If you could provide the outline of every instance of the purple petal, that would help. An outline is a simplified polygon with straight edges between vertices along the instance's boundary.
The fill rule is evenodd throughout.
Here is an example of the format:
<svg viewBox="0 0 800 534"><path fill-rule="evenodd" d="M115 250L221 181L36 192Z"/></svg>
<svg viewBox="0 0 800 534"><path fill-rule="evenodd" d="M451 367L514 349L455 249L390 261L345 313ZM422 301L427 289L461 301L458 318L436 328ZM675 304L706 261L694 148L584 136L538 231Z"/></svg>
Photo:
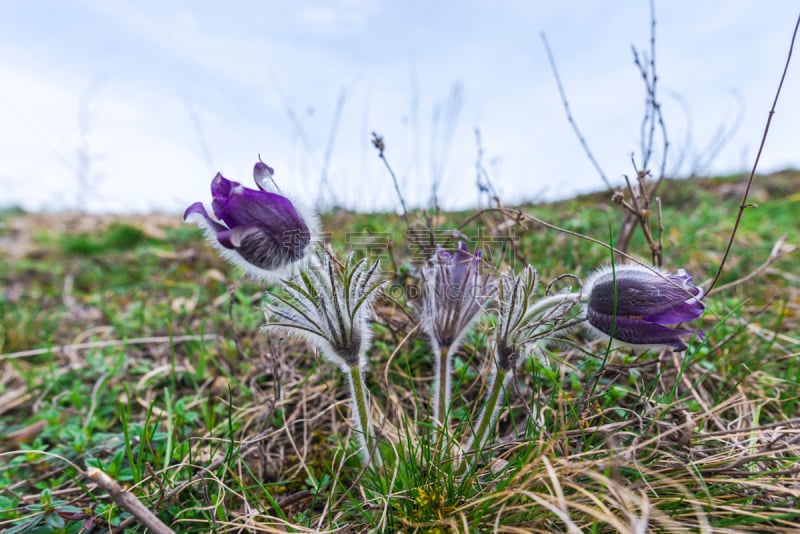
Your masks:
<svg viewBox="0 0 800 534"><path fill-rule="evenodd" d="M255 182L262 191L272 191L273 187L269 187L269 182L272 178L274 174L274 170L269 166L261 161L259 161L254 165L253 174Z"/></svg>
<svg viewBox="0 0 800 534"><path fill-rule="evenodd" d="M490 280L479 273L480 262L479 254L471 254L464 243L459 243L455 250L445 250L437 245L431 264L423 268L423 275L426 280L424 304L427 327L440 346L451 346L471 323L481 309L481 302L478 298L489 296L495 290Z"/></svg>
<svg viewBox="0 0 800 534"><path fill-rule="evenodd" d="M692 276L688 274L684 269L680 269L676 275L668 276L669 279L674 281L694 294L698 295L702 293L702 290L694 285L692 281Z"/></svg>
<svg viewBox="0 0 800 534"><path fill-rule="evenodd" d="M305 223L291 202L286 197L273 193L249 189L239 185L233 188L229 196L223 201L214 200L212 204L216 215L231 228L242 226L249 226L258 227L269 233L276 234L299 229L307 230Z"/></svg>
<svg viewBox="0 0 800 534"><path fill-rule="evenodd" d="M635 345L666 345L671 346L678 351L686 350L687 346L681 338L693 334L693 330L683 330L670 328L643 320L617 316L615 321L614 316L597 313L590 309L587 313L589 323L603 333L610 336L613 327L613 338L623 342Z"/></svg>
<svg viewBox="0 0 800 534"><path fill-rule="evenodd" d="M87 515L85 511L77 509L54 509L55 513L62 518L68 521L74 521L86 519Z"/></svg>
<svg viewBox="0 0 800 534"><path fill-rule="evenodd" d="M204 205L200 202L195 202L186 209L183 217L184 221L187 221L191 218L197 220L193 215L200 215L204 219L207 226L212 230L218 233L229 230L224 226L210 217Z"/></svg>
<svg viewBox="0 0 800 534"><path fill-rule="evenodd" d="M695 299L691 299L662 312L656 314L646 315L642 317L644 320L659 324L666 325L677 324L693 320L701 316L705 312L705 307L703 303Z"/></svg>
<svg viewBox="0 0 800 534"><path fill-rule="evenodd" d="M233 242L232 238L234 231L229 229L224 229L226 230L218 231L216 234L217 239L222 246L228 249L234 249L236 248Z"/></svg>
<svg viewBox="0 0 800 534"><path fill-rule="evenodd" d="M454 284L460 287L464 286L473 268L477 266L475 259L472 254L467 251L466 246L460 242L458 247L450 256L449 261L452 268L452 279Z"/></svg>
<svg viewBox="0 0 800 534"><path fill-rule="evenodd" d="M227 198L235 185L241 185L236 182L231 181L225 178L221 173L217 173L212 181L211 186L212 199L215 200Z"/></svg>

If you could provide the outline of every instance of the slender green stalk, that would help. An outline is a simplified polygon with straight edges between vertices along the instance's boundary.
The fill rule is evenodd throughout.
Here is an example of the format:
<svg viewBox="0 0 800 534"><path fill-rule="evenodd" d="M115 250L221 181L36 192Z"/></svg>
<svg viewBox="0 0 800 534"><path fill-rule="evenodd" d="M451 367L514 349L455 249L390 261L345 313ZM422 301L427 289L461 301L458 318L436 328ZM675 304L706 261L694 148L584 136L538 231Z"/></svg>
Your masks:
<svg viewBox="0 0 800 534"><path fill-rule="evenodd" d="M367 394L363 378L363 371L360 365L351 365L347 374L351 395L353 415L353 424L360 443L360 451L363 465L369 465L372 454L375 454L377 459L377 453L374 447L374 437L372 431L367 404Z"/></svg>
<svg viewBox="0 0 800 534"><path fill-rule="evenodd" d="M505 393L506 387L513 375L510 369L506 370L498 368L492 379L487 397L473 432L463 449L465 455L456 471L457 474L462 474L470 462L476 462L479 455L489 434L491 427L495 420L502 402L505 398ZM471 460L467 456L474 448L474 453Z"/></svg>
<svg viewBox="0 0 800 534"><path fill-rule="evenodd" d="M561 293L543 298L528 307L528 297L527 293L518 296L523 300L517 301L518 293L512 292L506 315L501 314L498 326L500 332L494 360L497 372L491 377L487 396L472 433L463 448L463 457L456 471L457 474L462 474L468 466L475 463L484 447L505 396L506 388L513 376L513 367L517 362L508 359L524 341L519 339L530 333L524 330L528 324L535 321L547 321L551 318L556 319L562 316L569 307L575 305L580 297L581 293ZM526 277L529 288L533 289L532 277ZM523 306L521 313L515 311L517 306Z"/></svg>

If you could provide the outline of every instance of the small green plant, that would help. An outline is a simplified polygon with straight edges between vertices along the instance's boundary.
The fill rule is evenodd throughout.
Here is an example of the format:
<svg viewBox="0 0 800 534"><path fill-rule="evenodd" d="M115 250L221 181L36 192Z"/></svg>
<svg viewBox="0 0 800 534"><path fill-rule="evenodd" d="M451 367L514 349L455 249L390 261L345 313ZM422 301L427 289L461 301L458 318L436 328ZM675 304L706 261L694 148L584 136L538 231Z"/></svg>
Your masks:
<svg viewBox="0 0 800 534"><path fill-rule="evenodd" d="M131 250L152 240L140 228L126 224L118 223L113 223L99 235L85 233L71 234L64 234L61 238L61 246L67 254L100 254L104 252Z"/></svg>

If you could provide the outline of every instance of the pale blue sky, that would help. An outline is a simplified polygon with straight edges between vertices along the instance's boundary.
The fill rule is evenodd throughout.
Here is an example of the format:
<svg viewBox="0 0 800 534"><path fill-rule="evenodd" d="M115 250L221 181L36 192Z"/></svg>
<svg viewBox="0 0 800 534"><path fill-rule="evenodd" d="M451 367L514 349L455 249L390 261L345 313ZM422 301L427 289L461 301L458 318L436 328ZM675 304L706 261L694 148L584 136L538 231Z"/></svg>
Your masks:
<svg viewBox="0 0 800 534"><path fill-rule="evenodd" d="M251 184L251 169L258 153L276 170L277 183L304 202L314 204L338 99L345 96L327 174L331 189L323 198L357 210L396 207L392 183L368 140L372 129L385 136L388 157L410 204L427 204L434 175L441 176L440 197L445 207L466 207L476 204L474 127L481 127L486 167L506 204L534 198L555 198L604 187L568 125L539 35L546 31L575 117L606 174L618 184L623 174L633 174L629 154L637 150L644 95L629 47L649 45L649 9L647 1L504 2L339 0L324 2L256 1L210 2L191 1L5 0L0 21L0 205L18 204L30 209L65 209L82 203L92 211L180 211L192 202L207 199L210 180L219 169L226 177ZM741 111L743 122L708 170L715 173L738 172L750 167L777 84L798 12L798 2L656 0L659 85L675 161L687 138L687 108L691 118L691 150L679 172L686 173L723 123L730 125ZM787 78L760 169L766 172L800 164L800 77L797 57ZM80 191L80 147L89 147L88 190Z"/></svg>

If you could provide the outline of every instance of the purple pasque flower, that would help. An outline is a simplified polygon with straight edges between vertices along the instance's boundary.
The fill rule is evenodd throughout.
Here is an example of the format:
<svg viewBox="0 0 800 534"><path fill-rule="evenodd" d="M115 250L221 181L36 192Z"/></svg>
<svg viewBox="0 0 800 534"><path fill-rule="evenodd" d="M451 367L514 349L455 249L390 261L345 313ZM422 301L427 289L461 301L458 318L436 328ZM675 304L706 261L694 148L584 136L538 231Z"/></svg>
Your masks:
<svg viewBox="0 0 800 534"><path fill-rule="evenodd" d="M440 347L455 349L465 331L478 316L487 299L493 295L496 289L495 280L480 272L481 253L477 251L473 254L468 252L465 244L461 241L455 250L446 250L438 246L431 259L431 263L422 269L424 284L423 311L423 326L431 338Z"/></svg>
<svg viewBox="0 0 800 534"><path fill-rule="evenodd" d="M702 301L703 291L692 283L691 277L682 269L675 275L670 275L653 268L648 268L636 265L624 265L613 268L607 267L599 271L586 283L586 317L589 323L596 331L622 342L634 345L669 345L679 352L688 348L682 339L693 334L696 330L676 329L668 326L696 319L704 313L705 307Z"/></svg>
<svg viewBox="0 0 800 534"><path fill-rule="evenodd" d="M202 202L197 202L188 207L183 220L196 222L205 229L208 237L227 259L243 268L246 272L257 278L271 279L278 272L305 257L311 240L313 223L307 217L303 217L289 199L274 191L272 179L273 169L260 161L254 166L254 178L259 189L250 189L217 173L211 183L212 209L216 219L211 217Z"/></svg>
<svg viewBox="0 0 800 534"><path fill-rule="evenodd" d="M477 318L486 300L492 296L495 290L495 281L480 271L480 251L470 255L464 243L459 243L455 250L449 251L437 246L430 263L422 269L424 285L422 326L430 337L433 351L435 376L434 387L433 420L445 427L452 388L451 372L453 355L459 347L464 334L469 327Z"/></svg>

